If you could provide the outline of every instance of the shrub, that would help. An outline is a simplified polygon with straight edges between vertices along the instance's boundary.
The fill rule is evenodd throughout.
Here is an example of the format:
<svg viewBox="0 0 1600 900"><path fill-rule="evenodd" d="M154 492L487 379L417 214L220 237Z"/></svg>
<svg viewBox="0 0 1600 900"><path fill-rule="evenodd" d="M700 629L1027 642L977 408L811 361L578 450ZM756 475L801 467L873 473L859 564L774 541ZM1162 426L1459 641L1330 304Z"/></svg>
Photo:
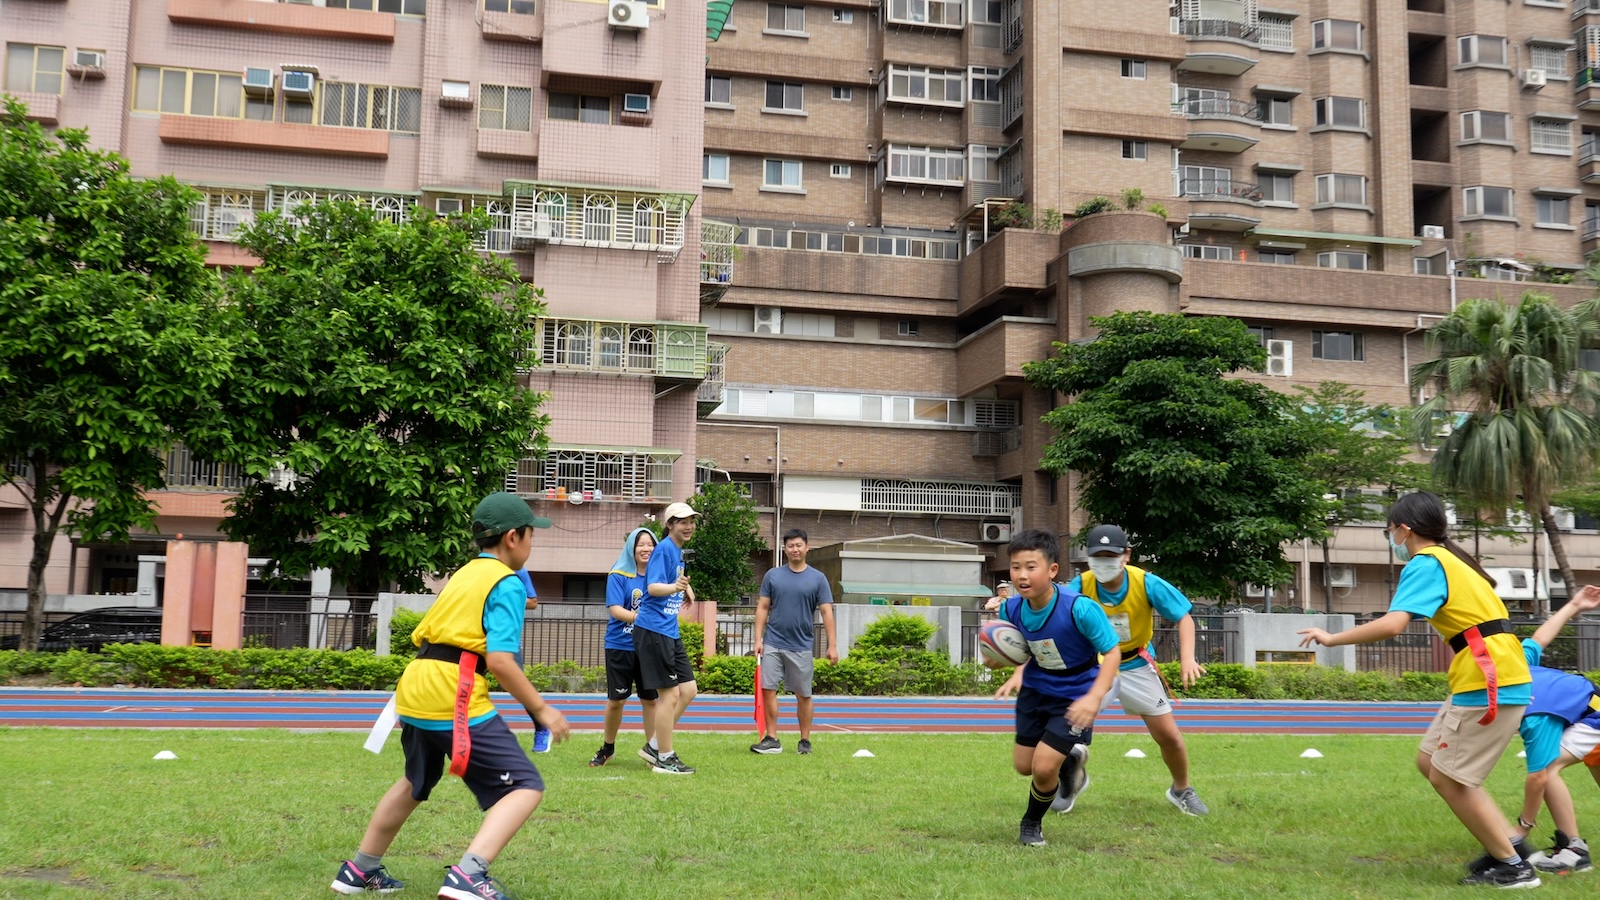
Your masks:
<svg viewBox="0 0 1600 900"><path fill-rule="evenodd" d="M878 618L867 627L854 645L855 652L882 648L924 650L937 629L935 625L920 617L899 613L891 613Z"/></svg>
<svg viewBox="0 0 1600 900"><path fill-rule="evenodd" d="M1046 208L1039 213L1038 222L1039 229L1051 233L1057 233L1061 231L1065 216L1058 210L1053 208Z"/></svg>
<svg viewBox="0 0 1600 900"><path fill-rule="evenodd" d="M1162 203L1157 202L1151 204L1148 208L1149 212L1156 214L1164 218L1168 218L1170 214L1168 208Z"/></svg>
<svg viewBox="0 0 1600 900"><path fill-rule="evenodd" d="M1136 187L1124 188L1121 194L1124 208L1130 211L1137 211L1141 209L1145 199L1145 195L1141 188Z"/></svg>
<svg viewBox="0 0 1600 900"><path fill-rule="evenodd" d="M1013 228L1030 229L1034 228L1035 222L1035 216L1032 207L1023 203L1014 201L1002 207L993 214L990 221L992 226L997 229Z"/></svg>
<svg viewBox="0 0 1600 900"><path fill-rule="evenodd" d="M679 622L680 636L691 664L698 669L701 665L704 655L704 629L702 623L688 622Z"/></svg>
<svg viewBox="0 0 1600 900"><path fill-rule="evenodd" d="M417 648L412 641L413 632L422 619L422 614L412 610L403 608L395 610L390 622L390 655L405 657L414 657Z"/></svg>
<svg viewBox="0 0 1600 900"><path fill-rule="evenodd" d="M1074 212L1075 217L1079 219L1102 212L1117 210L1117 205L1112 199L1101 196L1096 196L1078 205Z"/></svg>
<svg viewBox="0 0 1600 900"><path fill-rule="evenodd" d="M754 676L757 660L750 656L736 657L718 655L704 659L700 670L697 675L697 685L702 692L724 694L751 694L754 690ZM822 667L817 666L819 673Z"/></svg>

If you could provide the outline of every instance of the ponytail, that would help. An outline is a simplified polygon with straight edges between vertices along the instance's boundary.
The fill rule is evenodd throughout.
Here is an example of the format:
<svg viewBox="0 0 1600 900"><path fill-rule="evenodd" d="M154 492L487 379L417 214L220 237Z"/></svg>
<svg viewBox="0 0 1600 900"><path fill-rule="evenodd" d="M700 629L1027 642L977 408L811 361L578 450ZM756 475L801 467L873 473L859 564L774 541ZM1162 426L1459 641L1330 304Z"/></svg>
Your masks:
<svg viewBox="0 0 1600 900"><path fill-rule="evenodd" d="M1445 548L1479 575L1486 580L1491 587L1497 587L1497 583L1467 551L1447 536L1441 543Z"/></svg>
<svg viewBox="0 0 1600 900"><path fill-rule="evenodd" d="M1417 535L1441 545L1494 587L1498 584L1468 552L1449 537L1447 511L1442 500L1436 495L1423 491L1402 495L1391 506L1388 518L1388 525L1404 525Z"/></svg>

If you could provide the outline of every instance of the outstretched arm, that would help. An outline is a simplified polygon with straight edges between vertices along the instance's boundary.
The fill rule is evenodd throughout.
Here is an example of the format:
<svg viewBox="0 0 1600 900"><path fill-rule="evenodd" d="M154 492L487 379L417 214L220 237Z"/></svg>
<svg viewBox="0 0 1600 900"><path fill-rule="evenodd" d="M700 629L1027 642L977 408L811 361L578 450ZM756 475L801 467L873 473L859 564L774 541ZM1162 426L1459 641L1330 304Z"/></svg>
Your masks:
<svg viewBox="0 0 1600 900"><path fill-rule="evenodd" d="M1559 610L1537 629L1531 638L1543 648L1547 648L1550 642L1556 638L1563 627L1573 618L1583 612L1600 607L1600 586L1586 585Z"/></svg>

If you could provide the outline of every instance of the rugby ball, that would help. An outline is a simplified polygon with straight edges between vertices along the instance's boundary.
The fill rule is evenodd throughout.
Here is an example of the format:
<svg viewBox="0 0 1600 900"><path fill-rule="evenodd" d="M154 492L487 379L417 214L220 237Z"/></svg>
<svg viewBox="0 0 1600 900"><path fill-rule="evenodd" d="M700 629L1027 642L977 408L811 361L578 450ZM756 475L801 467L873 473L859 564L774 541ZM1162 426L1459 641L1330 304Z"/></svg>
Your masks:
<svg viewBox="0 0 1600 900"><path fill-rule="evenodd" d="M984 624L980 630L977 639L978 650L986 662L999 666L1017 666L1023 664L1029 657L1029 648L1020 630L1006 621L996 620Z"/></svg>

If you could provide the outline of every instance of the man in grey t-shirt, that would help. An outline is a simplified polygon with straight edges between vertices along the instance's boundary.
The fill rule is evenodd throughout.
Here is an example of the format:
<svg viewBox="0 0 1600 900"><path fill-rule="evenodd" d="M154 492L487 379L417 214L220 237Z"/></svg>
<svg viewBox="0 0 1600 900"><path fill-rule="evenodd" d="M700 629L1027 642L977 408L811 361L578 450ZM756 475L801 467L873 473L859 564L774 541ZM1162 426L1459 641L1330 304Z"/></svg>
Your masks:
<svg viewBox="0 0 1600 900"><path fill-rule="evenodd" d="M827 641L827 656L830 662L838 662L831 592L825 576L804 562L809 548L806 532L792 528L783 534L783 546L787 565L769 570L763 579L755 617L755 652L760 660L762 675L760 687L768 731L750 750L763 754L780 754L783 748L776 736L778 713L778 689L785 686L795 695L800 736L797 751L801 754L811 753L810 735L813 718L812 684L815 637L813 624L816 611L820 608Z"/></svg>

